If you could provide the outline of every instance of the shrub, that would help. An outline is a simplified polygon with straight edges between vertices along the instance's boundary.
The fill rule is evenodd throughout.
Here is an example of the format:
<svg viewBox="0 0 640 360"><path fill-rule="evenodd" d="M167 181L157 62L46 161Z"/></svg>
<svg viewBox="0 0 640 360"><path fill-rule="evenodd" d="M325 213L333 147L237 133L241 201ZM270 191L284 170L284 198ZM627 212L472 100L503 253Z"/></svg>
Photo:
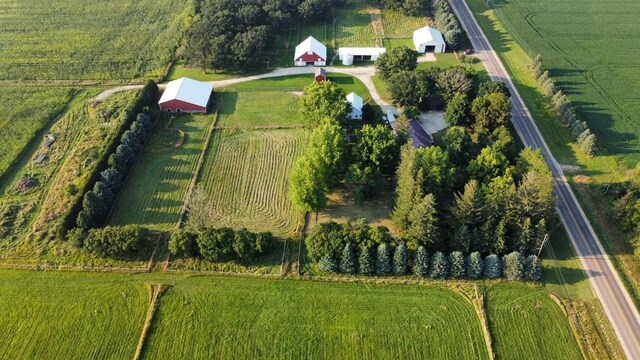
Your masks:
<svg viewBox="0 0 640 360"><path fill-rule="evenodd" d="M485 258L484 265L484 274L487 278L494 279L499 278L502 274L502 264L498 256L493 253Z"/></svg>
<svg viewBox="0 0 640 360"><path fill-rule="evenodd" d="M450 276L454 278L459 278L464 277L465 273L465 259L463 254L459 251L455 251L450 254L449 259L451 268L450 269Z"/></svg>
<svg viewBox="0 0 640 360"><path fill-rule="evenodd" d="M433 254L431 262L430 271L430 277L440 279L446 278L449 274L449 263L447 259L443 253L438 251Z"/></svg>
<svg viewBox="0 0 640 360"><path fill-rule="evenodd" d="M271 232L261 232L256 234L255 241L255 245L256 251L260 254L264 254L270 252L274 246L275 240Z"/></svg>
<svg viewBox="0 0 640 360"><path fill-rule="evenodd" d="M385 275L391 273L391 255L389 247L386 243L383 243L378 246L377 252L376 265L376 273L380 275Z"/></svg>
<svg viewBox="0 0 640 360"><path fill-rule="evenodd" d="M344 248L341 254L340 260L339 269L341 273L349 274L353 274L356 272L355 255L353 247L350 243L347 243Z"/></svg>
<svg viewBox="0 0 640 360"><path fill-rule="evenodd" d="M524 279L532 281L537 281L541 280L542 274L540 259L536 255L532 255L527 257L524 268Z"/></svg>
<svg viewBox="0 0 640 360"><path fill-rule="evenodd" d="M317 225L311 235L305 239L305 242L309 257L314 261L318 261L324 255L328 254L333 258L338 260L340 253L344 246L342 231L342 225L335 222L326 222Z"/></svg>
<svg viewBox="0 0 640 360"><path fill-rule="evenodd" d="M137 249L140 243L146 236L146 230L137 225L126 225L121 227L117 226L108 226L104 228L100 228L90 229L84 242L84 246L87 250L101 255L114 257L123 256L131 253Z"/></svg>
<svg viewBox="0 0 640 360"><path fill-rule="evenodd" d="M362 110L362 120L366 122L371 122L375 120L375 112L372 106L368 103L367 103L363 105Z"/></svg>
<svg viewBox="0 0 640 360"><path fill-rule="evenodd" d="M97 227L103 224L108 212L108 208L102 199L92 191L90 191L85 194L82 204L82 209L78 215L76 222L78 227L85 229Z"/></svg>
<svg viewBox="0 0 640 360"><path fill-rule="evenodd" d="M484 269L484 262L479 252L475 252L471 253L468 259L467 266L467 272L466 274L468 278L475 279L481 277Z"/></svg>
<svg viewBox="0 0 640 360"><path fill-rule="evenodd" d="M523 275L524 265L524 259L519 252L513 252L504 256L502 261L503 273L504 277L509 280L515 280L522 279Z"/></svg>
<svg viewBox="0 0 640 360"><path fill-rule="evenodd" d="M425 246L419 246L417 250L415 255L413 267L413 271L414 275L419 276L424 276L428 274L429 262L428 255Z"/></svg>
<svg viewBox="0 0 640 360"><path fill-rule="evenodd" d="M393 273L396 275L405 275L407 272L407 249L404 244L400 244L400 245L396 247L393 258Z"/></svg>
<svg viewBox="0 0 640 360"><path fill-rule="evenodd" d="M232 247L233 247L234 255L240 260L244 261L251 260L257 252L256 245L256 235L250 232L245 228L243 228L235 232Z"/></svg>
<svg viewBox="0 0 640 360"><path fill-rule="evenodd" d="M337 272L338 268L334 259L330 254L324 254L320 259L318 263L318 266L321 271L328 272Z"/></svg>
<svg viewBox="0 0 640 360"><path fill-rule="evenodd" d="M183 230L179 230L172 233L168 244L168 248L171 254L175 256L179 256L190 257L194 255L196 251L195 244L195 238L194 234L188 231Z"/></svg>
<svg viewBox="0 0 640 360"><path fill-rule="evenodd" d="M222 228L218 229L212 228L208 228L199 233L196 240L201 254L204 258L213 261L223 261L231 259L234 254L233 244L235 235L233 230L230 228Z"/></svg>

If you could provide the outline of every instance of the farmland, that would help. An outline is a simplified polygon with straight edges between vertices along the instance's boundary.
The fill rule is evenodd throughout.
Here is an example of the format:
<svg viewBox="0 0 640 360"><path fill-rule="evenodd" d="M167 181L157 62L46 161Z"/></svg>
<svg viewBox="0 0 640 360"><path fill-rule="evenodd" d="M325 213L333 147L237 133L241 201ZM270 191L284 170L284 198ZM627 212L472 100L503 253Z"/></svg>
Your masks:
<svg viewBox="0 0 640 360"><path fill-rule="evenodd" d="M302 218L288 197L289 175L296 158L303 153L307 133L301 129L284 129L282 130L218 130L214 135L207 153L199 183L208 195L212 213L211 223L215 226L228 226L236 228L246 227L254 231L269 231L282 235L293 232Z"/></svg>
<svg viewBox="0 0 640 360"><path fill-rule="evenodd" d="M0 181L13 162L39 131L59 113L70 98L72 90L65 88L46 88L0 87L0 101L3 105L3 111L0 117L0 147L2 151L0 155Z"/></svg>
<svg viewBox="0 0 640 360"><path fill-rule="evenodd" d="M116 79L153 78L160 77L171 58L180 38L192 6L190 2L175 0L146 0L133 2L121 0L104 2L89 2L74 0L62 0L52 3L40 0L1 0L2 18L0 25L0 75L1 80Z"/></svg>
<svg viewBox="0 0 640 360"><path fill-rule="evenodd" d="M206 135L213 120L213 115L182 115L174 117L164 114L152 134L131 173L112 211L109 223L114 225L135 224L141 224L152 229L167 230L176 225L185 197L203 147Z"/></svg>
<svg viewBox="0 0 640 360"><path fill-rule="evenodd" d="M3 310L0 316L0 335L3 340L0 344L0 359L42 358L53 359L120 359L132 357L141 331L148 303L147 290L142 282L132 282L127 277L85 273L60 273L9 271L2 269L0 279L0 306Z"/></svg>
<svg viewBox="0 0 640 360"><path fill-rule="evenodd" d="M292 94L284 92L278 93L278 96L273 96L273 91L258 91L223 92L217 93L221 100L220 109L220 116L217 126L226 127L253 128L257 127L280 126L288 126L301 125L297 109L297 97ZM307 84L311 82L311 76L308 76ZM256 86L250 82L246 86ZM264 109L274 109L269 112Z"/></svg>

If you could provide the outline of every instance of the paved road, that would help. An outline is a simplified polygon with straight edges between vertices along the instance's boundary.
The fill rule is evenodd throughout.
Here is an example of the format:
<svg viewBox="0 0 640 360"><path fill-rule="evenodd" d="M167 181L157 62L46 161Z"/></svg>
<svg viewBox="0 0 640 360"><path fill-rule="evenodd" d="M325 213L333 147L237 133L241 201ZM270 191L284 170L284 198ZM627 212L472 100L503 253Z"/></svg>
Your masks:
<svg viewBox="0 0 640 360"><path fill-rule="evenodd" d="M567 182L562 170L554 158L498 56L483 33L464 0L448 0L470 38L477 55L484 63L491 78L503 81L507 84L512 95L512 120L517 131L524 144L536 148L541 148L556 180L555 190L558 198L558 213L580 258L593 287L609 318L626 354L629 359L640 359L640 318L634 305L593 230L581 207Z"/></svg>

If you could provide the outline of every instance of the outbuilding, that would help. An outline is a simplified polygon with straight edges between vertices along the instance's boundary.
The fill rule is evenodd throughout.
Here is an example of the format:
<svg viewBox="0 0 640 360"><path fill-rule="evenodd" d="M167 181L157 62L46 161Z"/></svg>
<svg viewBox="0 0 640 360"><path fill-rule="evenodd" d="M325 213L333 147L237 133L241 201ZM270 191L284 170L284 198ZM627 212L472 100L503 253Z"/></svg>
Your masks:
<svg viewBox="0 0 640 360"><path fill-rule="evenodd" d="M327 47L311 36L296 46L294 60L295 66L326 66L327 54Z"/></svg>
<svg viewBox="0 0 640 360"><path fill-rule="evenodd" d="M343 61L343 65L352 65L354 61L375 61L382 53L386 52L386 48L372 47L374 48L356 47L344 47L338 49L338 54L339 60Z"/></svg>
<svg viewBox="0 0 640 360"><path fill-rule="evenodd" d="M417 120L411 119L408 122L408 126L409 138L413 140L413 144L414 148L422 148L431 146L433 144L433 140L432 136L427 133L422 126Z"/></svg>
<svg viewBox="0 0 640 360"><path fill-rule="evenodd" d="M355 120L362 120L363 99L358 95L352 92L346 96L346 101L351 104L351 111L348 117Z"/></svg>
<svg viewBox="0 0 640 360"><path fill-rule="evenodd" d="M180 78L169 82L163 93L159 102L161 111L171 112L202 113L206 113L209 105L210 99L214 89L212 85L187 78Z"/></svg>
<svg viewBox="0 0 640 360"><path fill-rule="evenodd" d="M424 53L428 52L437 53L445 53L446 45L441 32L433 28L427 26L420 29L414 31L413 36L413 40L415 48L418 53Z"/></svg>
<svg viewBox="0 0 640 360"><path fill-rule="evenodd" d="M315 81L318 82L326 81L327 80L326 73L326 69L324 68L317 68L315 72Z"/></svg>

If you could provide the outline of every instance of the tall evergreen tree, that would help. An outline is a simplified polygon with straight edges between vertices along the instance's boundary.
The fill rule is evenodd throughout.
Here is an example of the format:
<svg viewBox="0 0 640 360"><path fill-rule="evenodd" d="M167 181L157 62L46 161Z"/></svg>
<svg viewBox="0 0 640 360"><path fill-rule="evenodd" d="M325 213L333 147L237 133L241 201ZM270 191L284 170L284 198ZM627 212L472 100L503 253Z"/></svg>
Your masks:
<svg viewBox="0 0 640 360"><path fill-rule="evenodd" d="M407 247L402 243L396 247L393 258L393 273L396 275L405 275L407 272Z"/></svg>
<svg viewBox="0 0 640 360"><path fill-rule="evenodd" d="M338 267L334 259L331 255L327 254L324 254L320 259L318 263L318 266L321 271L333 273L338 271Z"/></svg>
<svg viewBox="0 0 640 360"><path fill-rule="evenodd" d="M460 278L464 276L466 271L465 260L464 255L459 251L454 251L449 255L450 269L450 276L454 278Z"/></svg>
<svg viewBox="0 0 640 360"><path fill-rule="evenodd" d="M424 276L428 274L429 260L427 252L425 246L419 246L417 250L414 258L413 267L413 271L414 275L419 276Z"/></svg>
<svg viewBox="0 0 640 360"><path fill-rule="evenodd" d="M377 252L376 265L376 273L379 275L386 275L391 273L391 250L388 244L383 243L378 246Z"/></svg>
<svg viewBox="0 0 640 360"><path fill-rule="evenodd" d="M342 251L340 260L339 269L341 273L350 274L355 274L356 270L355 255L353 247L351 243L347 243Z"/></svg>
<svg viewBox="0 0 640 360"><path fill-rule="evenodd" d="M421 188L422 176L420 171L418 174L417 154L411 142L410 142L401 147L400 162L396 172L397 183L396 192L396 200L392 215L392 220L401 232L406 231L409 225L409 217L412 211L413 206L415 199L421 199L423 195Z"/></svg>
<svg viewBox="0 0 640 360"><path fill-rule="evenodd" d="M373 274L375 271L375 264L371 248L367 247L360 247L360 251L358 259L358 269L360 274L369 275Z"/></svg>
<svg viewBox="0 0 640 360"><path fill-rule="evenodd" d="M508 254L503 257L502 263L504 277L509 280L518 280L522 279L523 275L524 267L524 259L519 252L513 252Z"/></svg>
<svg viewBox="0 0 640 360"><path fill-rule="evenodd" d="M484 268L484 262L479 252L475 252L471 253L468 259L467 264L467 269L466 273L467 277L472 279L476 279L482 276Z"/></svg>
<svg viewBox="0 0 640 360"><path fill-rule="evenodd" d="M437 232L437 223L435 203L435 197L431 194L427 194L421 199L416 199L417 203L415 203L412 210L409 214L409 223L404 236L411 241L421 245L432 246L438 242L439 238Z"/></svg>
<svg viewBox="0 0 640 360"><path fill-rule="evenodd" d="M502 263L499 257L495 254L491 254L485 258L484 263L484 274L487 278L492 279L499 278L502 274Z"/></svg>
<svg viewBox="0 0 640 360"><path fill-rule="evenodd" d="M430 267L430 277L440 279L446 278L449 274L449 262L447 258L443 253L438 251L433 254Z"/></svg>
<svg viewBox="0 0 640 360"><path fill-rule="evenodd" d="M526 258L524 269L524 279L531 281L537 281L541 280L542 274L540 259L536 255L531 255Z"/></svg>

